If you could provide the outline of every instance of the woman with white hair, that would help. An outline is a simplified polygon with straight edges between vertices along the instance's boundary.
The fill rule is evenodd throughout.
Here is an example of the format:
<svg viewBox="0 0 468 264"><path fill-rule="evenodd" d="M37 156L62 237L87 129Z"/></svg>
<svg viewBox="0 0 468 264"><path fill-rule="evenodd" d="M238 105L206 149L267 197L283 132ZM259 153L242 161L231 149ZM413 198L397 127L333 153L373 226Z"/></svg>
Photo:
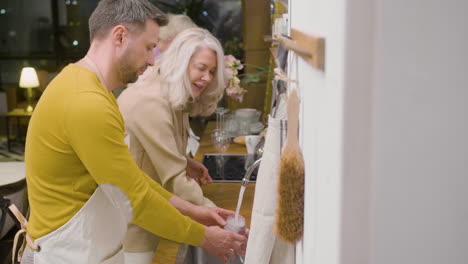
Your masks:
<svg viewBox="0 0 468 264"><path fill-rule="evenodd" d="M194 116L198 115L207 116L213 113L219 100L222 96L224 88L224 55L220 42L206 30L199 28L190 28L177 35L170 46L163 54L155 66L149 67L146 71L138 80L122 93L118 99L118 104L125 122L125 128L129 138L129 145L130 151L140 168L166 189L186 200L198 205L215 206L210 200L204 197L200 185L187 172L188 160L185 154L189 125L189 115ZM154 251L158 246L159 238L134 224L129 229L124 244L126 255L127 263L151 263ZM183 263L187 247L179 247L176 263Z"/></svg>
<svg viewBox="0 0 468 264"><path fill-rule="evenodd" d="M187 29L198 27L188 16L181 14L168 14L168 24L160 28L157 45L154 49L155 60L158 60L164 51L166 51L170 44L179 33ZM204 184L211 183L212 181L207 169L203 164L187 156L188 165L187 169L190 177L194 178L198 182ZM187 142L188 140L186 153L190 153L194 156L199 144L199 136L198 138L190 127Z"/></svg>

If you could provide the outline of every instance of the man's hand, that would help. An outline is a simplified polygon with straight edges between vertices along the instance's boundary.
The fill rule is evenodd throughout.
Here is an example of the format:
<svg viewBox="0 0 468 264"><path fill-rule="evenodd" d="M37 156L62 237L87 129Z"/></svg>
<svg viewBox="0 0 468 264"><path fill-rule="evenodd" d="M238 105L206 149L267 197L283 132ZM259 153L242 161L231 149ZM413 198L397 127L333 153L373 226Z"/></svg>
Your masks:
<svg viewBox="0 0 468 264"><path fill-rule="evenodd" d="M194 179L200 185L212 183L212 179L208 172L208 169L201 163L193 159L187 157L187 165L186 170L187 176Z"/></svg>
<svg viewBox="0 0 468 264"><path fill-rule="evenodd" d="M207 227L205 232L205 236L200 246L206 250L211 254L217 256L225 262L227 262L229 258L235 257L235 253L236 254L243 256L245 255L245 249L242 249L242 245L246 243L247 239L245 236L237 234L233 232L224 230L216 226L211 227Z"/></svg>
<svg viewBox="0 0 468 264"><path fill-rule="evenodd" d="M206 226L217 226L224 227L226 224L226 220L228 216L234 216L235 212L233 211L215 207L195 206L188 215L192 219Z"/></svg>
<svg viewBox="0 0 468 264"><path fill-rule="evenodd" d="M200 246L212 254L219 257L226 262L229 258L233 257L237 254L242 256L245 255L247 237L248 233L248 228L244 236L233 232L224 230L219 227L225 227L227 217L236 215L234 211L228 210L221 208L200 206L194 205L174 195L169 200L170 203L183 214L200 223L206 226L205 236Z"/></svg>

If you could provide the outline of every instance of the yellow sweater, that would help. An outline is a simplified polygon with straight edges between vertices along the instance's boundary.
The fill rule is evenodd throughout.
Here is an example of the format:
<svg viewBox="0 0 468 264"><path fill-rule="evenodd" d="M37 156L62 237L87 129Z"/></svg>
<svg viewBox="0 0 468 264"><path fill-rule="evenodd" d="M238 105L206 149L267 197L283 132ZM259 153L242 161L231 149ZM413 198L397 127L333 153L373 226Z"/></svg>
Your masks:
<svg viewBox="0 0 468 264"><path fill-rule="evenodd" d="M89 199L99 184L106 183L114 185L124 192L130 201L133 211L133 223L160 236L176 241L193 245L199 245L203 238L205 230L204 226L181 214L167 201L172 195L141 171L133 160L124 141L124 123L113 95L105 90L94 73L77 65L70 64L52 81L42 96L32 116L27 133L25 158L28 190L31 212L28 228L29 235L34 239L41 237L57 229L71 219Z"/></svg>

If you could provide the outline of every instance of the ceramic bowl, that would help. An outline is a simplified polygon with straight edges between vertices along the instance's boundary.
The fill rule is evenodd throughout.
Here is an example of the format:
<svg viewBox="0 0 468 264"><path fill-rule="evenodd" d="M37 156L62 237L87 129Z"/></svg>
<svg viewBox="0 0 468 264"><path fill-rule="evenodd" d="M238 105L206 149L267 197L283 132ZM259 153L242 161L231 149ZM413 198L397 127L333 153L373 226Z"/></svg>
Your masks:
<svg viewBox="0 0 468 264"><path fill-rule="evenodd" d="M235 116L242 119L251 121L252 122L256 122L259 120L261 113L261 112L253 108L240 108L235 111Z"/></svg>

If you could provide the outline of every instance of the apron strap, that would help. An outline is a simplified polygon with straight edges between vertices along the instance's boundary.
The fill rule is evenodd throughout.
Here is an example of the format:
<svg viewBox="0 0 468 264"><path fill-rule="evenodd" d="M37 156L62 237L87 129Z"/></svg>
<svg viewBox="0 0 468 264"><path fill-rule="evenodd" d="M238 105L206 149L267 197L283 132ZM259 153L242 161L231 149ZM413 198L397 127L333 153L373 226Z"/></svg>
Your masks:
<svg viewBox="0 0 468 264"><path fill-rule="evenodd" d="M13 204L9 206L9 209L13 214L21 225L21 229L15 234L13 246L12 251L12 263L15 263L15 260L16 250L20 235L24 235L25 237L19 250L18 251L18 255L17 259L19 263L21 260L25 247L26 243L32 250L36 251L40 251L40 247L34 244L31 238L27 232L27 227L28 223L26 219L16 206Z"/></svg>

